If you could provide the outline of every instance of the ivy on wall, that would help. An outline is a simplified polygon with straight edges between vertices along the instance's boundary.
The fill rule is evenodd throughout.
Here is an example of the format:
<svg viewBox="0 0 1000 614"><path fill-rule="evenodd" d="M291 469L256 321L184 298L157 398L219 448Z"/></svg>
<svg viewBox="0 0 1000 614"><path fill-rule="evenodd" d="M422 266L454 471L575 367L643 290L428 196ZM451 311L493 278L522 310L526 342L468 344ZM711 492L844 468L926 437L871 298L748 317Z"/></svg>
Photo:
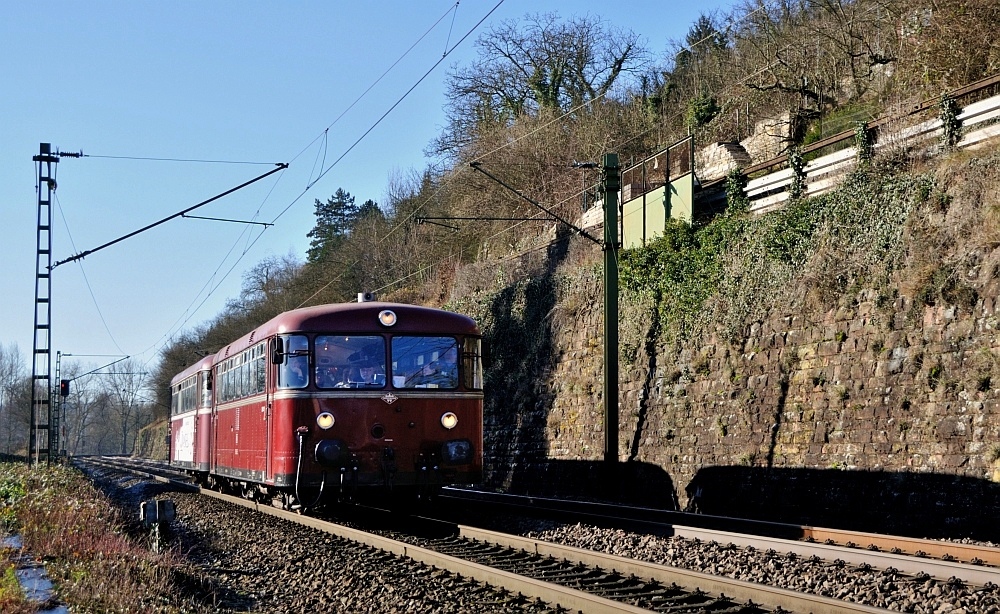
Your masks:
<svg viewBox="0 0 1000 614"><path fill-rule="evenodd" d="M854 123L856 156L859 166L865 167L869 165L872 160L873 152L873 140L871 131L867 128L867 123L863 121L859 121Z"/></svg>
<svg viewBox="0 0 1000 614"><path fill-rule="evenodd" d="M961 121L958 117L960 109L955 99L945 94L942 96L939 108L943 131L943 145L945 149L953 149L961 139L962 127Z"/></svg>
<svg viewBox="0 0 1000 614"><path fill-rule="evenodd" d="M836 190L820 197L794 199L785 208L763 215L754 215L736 206L702 227L670 220L663 235L645 247L623 251L620 266L622 293L651 293L658 297L664 341L681 341L700 333L722 332L734 343L743 338L746 324L763 316L776 301L786 304L807 300L827 301L868 288L887 296L894 292L890 279L902 256L903 229L915 203L926 197L934 180L927 176L896 175L870 167L860 167Z"/></svg>

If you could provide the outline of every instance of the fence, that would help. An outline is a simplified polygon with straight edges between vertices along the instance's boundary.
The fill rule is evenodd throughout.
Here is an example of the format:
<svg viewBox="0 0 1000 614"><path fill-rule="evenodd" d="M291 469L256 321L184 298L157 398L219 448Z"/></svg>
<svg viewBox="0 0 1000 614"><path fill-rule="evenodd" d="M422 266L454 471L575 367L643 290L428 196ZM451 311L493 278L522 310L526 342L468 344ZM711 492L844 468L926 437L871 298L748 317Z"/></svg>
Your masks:
<svg viewBox="0 0 1000 614"><path fill-rule="evenodd" d="M926 151L931 154L943 146L945 128L942 119L938 116L903 127L897 127L908 118L916 117L938 108L938 101L928 101L916 106L903 116L886 117L867 123L866 128L876 139L872 146L875 152L891 148ZM802 149L802 155L839 145L844 148L808 161L802 169L802 195L808 197L818 196L836 187L857 163L857 150L854 144L855 131L846 131ZM795 170L787 166L789 157L785 155L748 168L743 172L747 176L780 166L786 167L751 179L747 183L745 191L750 202L750 210L755 213L764 213L781 207L790 198L790 189L795 179ZM1000 135L1000 94L968 104L956 115L963 134L954 147L973 149ZM948 94L952 99L973 98L979 93L995 89L1000 82L1000 75Z"/></svg>
<svg viewBox="0 0 1000 614"><path fill-rule="evenodd" d="M944 127L940 114L940 100L929 100L867 123L864 127L874 139L872 146L874 153L896 148L932 153L943 147ZM957 116L962 135L955 148L976 149L1000 135L1000 74L947 93L962 107ZM800 152L808 160L802 169L801 194L807 197L817 196L834 189L857 164L856 133L849 129L805 147ZM749 178L745 190L752 212L760 214L782 207L790 197L790 189L795 180L795 170L789 167L789 158L787 154L742 169L743 175ZM699 207L707 210L716 210L715 201L724 206L725 194L717 188L726 181L721 179L702 185L704 197L695 199ZM578 225L585 229L603 225L602 203L597 202L581 216ZM633 197L631 184L622 183L630 186L626 193L621 194L619 202L624 202Z"/></svg>

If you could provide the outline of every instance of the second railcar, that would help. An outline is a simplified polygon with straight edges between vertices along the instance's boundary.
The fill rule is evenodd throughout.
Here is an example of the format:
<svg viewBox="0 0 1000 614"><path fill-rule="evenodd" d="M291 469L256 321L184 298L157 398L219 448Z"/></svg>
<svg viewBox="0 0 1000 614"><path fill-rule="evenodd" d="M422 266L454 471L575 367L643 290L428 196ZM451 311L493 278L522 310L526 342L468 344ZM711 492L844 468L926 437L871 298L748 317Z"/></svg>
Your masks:
<svg viewBox="0 0 1000 614"><path fill-rule="evenodd" d="M212 386L214 355L210 355L186 369L174 377L171 382L170 453L169 462L179 468L207 475L210 465L210 443L212 412Z"/></svg>

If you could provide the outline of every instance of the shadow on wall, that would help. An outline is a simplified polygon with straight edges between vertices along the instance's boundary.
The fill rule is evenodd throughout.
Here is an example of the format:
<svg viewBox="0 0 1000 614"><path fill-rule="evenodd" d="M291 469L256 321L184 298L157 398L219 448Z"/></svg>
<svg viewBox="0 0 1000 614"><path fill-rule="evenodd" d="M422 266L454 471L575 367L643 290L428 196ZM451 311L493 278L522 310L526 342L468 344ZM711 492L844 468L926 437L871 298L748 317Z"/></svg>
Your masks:
<svg viewBox="0 0 1000 614"><path fill-rule="evenodd" d="M523 462L515 468L508 492L520 495L561 497L583 500L594 500L618 502L665 510L677 510L677 505L672 479L661 467L643 462L624 462L610 468L602 461L588 461L544 459L540 461Z"/></svg>
<svg viewBox="0 0 1000 614"><path fill-rule="evenodd" d="M1000 528L994 516L1000 505L1000 485L985 479L938 474L807 469L771 469L760 467L709 467L699 471L685 489L701 513L873 532L881 532L926 538L965 537L978 540L1000 541Z"/></svg>
<svg viewBox="0 0 1000 614"><path fill-rule="evenodd" d="M518 464L547 458L548 443L545 439L545 428L554 396L549 390L545 376L550 370L554 351L551 316L558 297L553 272L558 264L566 255L566 241L557 241L543 253L534 253L536 262L520 262L512 274L521 279L507 286L496 294L480 324L490 343L492 360L487 368L484 407L484 467L487 484L508 488Z"/></svg>

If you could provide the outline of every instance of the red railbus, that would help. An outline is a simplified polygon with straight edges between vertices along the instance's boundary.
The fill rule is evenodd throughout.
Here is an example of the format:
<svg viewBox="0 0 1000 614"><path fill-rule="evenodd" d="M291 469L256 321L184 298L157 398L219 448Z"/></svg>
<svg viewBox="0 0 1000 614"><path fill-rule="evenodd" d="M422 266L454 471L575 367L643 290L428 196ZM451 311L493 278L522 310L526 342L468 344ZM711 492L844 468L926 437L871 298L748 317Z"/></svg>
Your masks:
<svg viewBox="0 0 1000 614"><path fill-rule="evenodd" d="M302 308L281 314L221 350L214 357L211 380L211 429L207 471L200 476L208 483L240 491L244 496L286 508L309 507L324 500L349 495L363 488L430 494L442 485L476 483L482 476L483 359L481 333L472 318L443 310L395 303L363 302ZM172 457L180 459L182 437L172 439ZM194 366L173 379L189 377Z"/></svg>
<svg viewBox="0 0 1000 614"><path fill-rule="evenodd" d="M215 355L204 358L175 376L171 381L170 456L171 464L184 469L206 473L209 469L209 452L212 412L212 368Z"/></svg>

